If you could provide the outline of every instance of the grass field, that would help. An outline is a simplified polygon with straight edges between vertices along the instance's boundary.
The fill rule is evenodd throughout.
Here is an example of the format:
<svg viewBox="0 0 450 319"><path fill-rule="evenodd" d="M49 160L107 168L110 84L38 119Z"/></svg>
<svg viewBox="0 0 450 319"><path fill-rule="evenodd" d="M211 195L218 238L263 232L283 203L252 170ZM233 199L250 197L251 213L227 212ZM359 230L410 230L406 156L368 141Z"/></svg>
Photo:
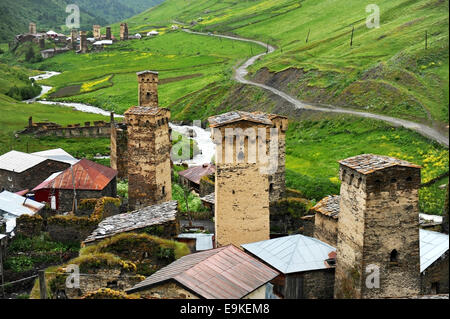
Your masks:
<svg viewBox="0 0 450 319"><path fill-rule="evenodd" d="M167 33L158 37L144 40L134 40L115 44L103 52L80 55L70 52L35 65L38 69L64 72L63 74L40 82L54 87L53 91L48 93L65 97L59 98L65 101L83 102L121 113L138 102L136 72L148 69L160 72L160 84L159 89L160 105L167 108L177 99L202 88L213 82L228 80L231 76L233 66L246 57L263 51L264 49L256 45L235 41L189 35L180 31Z"/></svg>
<svg viewBox="0 0 450 319"><path fill-rule="evenodd" d="M377 1L380 11L380 28L366 28L366 19L372 12L366 13L366 3L353 0L330 0L326 1L306 0L300 1L284 0L234 1L200 0L196 1L168 0L162 4L128 20L132 30L137 32L172 23L176 20L187 24L196 20L195 30L237 34L241 36L267 42L279 48L275 53L264 58L250 69L255 73L262 68L277 72L292 68L302 69L306 74L290 82L291 93L306 101L318 101L352 107L419 121L448 123L448 17L448 1L424 0L385 0ZM355 28L353 46L349 45L353 26ZM425 50L425 32L428 32L428 50Z"/></svg>

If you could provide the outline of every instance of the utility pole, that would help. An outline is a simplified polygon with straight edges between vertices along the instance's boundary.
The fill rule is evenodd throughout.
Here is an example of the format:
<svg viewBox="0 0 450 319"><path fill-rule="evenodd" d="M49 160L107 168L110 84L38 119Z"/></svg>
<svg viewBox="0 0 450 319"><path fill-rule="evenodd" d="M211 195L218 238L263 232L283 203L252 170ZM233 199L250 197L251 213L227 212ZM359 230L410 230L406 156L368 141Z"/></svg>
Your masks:
<svg viewBox="0 0 450 319"><path fill-rule="evenodd" d="M309 29L306 40L306 43L308 43L310 34L310 29Z"/></svg>
<svg viewBox="0 0 450 319"><path fill-rule="evenodd" d="M428 45L428 34L426 29L425 34L425 48L427 51Z"/></svg>
<svg viewBox="0 0 450 319"><path fill-rule="evenodd" d="M45 271L43 270L41 270L37 273L39 274L39 279L40 295L40 299L48 299L47 296L47 289L45 279Z"/></svg>
<svg viewBox="0 0 450 319"><path fill-rule="evenodd" d="M351 40L350 45L352 48L353 42L354 30L354 26L353 26L351 36Z"/></svg>

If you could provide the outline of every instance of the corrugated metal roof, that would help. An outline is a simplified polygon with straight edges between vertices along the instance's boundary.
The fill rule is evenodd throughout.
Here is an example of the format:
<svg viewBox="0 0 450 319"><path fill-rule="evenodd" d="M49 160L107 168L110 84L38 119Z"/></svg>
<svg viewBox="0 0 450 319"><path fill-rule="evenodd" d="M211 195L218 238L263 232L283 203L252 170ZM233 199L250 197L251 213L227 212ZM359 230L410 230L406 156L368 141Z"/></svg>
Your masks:
<svg viewBox="0 0 450 319"><path fill-rule="evenodd" d="M265 265L236 247L232 245L216 249L197 253L185 256L158 271L126 292L131 293L144 290L153 286L170 280L174 280L200 296L207 299L240 299L262 286L277 276L278 272Z"/></svg>
<svg viewBox="0 0 450 319"><path fill-rule="evenodd" d="M441 233L420 229L420 271L422 272L430 266L443 255L448 251L449 247L449 235Z"/></svg>
<svg viewBox="0 0 450 319"><path fill-rule="evenodd" d="M108 167L102 165L85 159L83 159L56 176L54 179L48 179L32 190L35 191L42 189L73 189L75 183L75 188L79 190L90 190L99 191L104 189L117 175L117 171Z"/></svg>
<svg viewBox="0 0 450 319"><path fill-rule="evenodd" d="M267 263L281 272L285 274L330 268L325 261L330 258L329 254L337 250L333 247L315 238L299 235L294 235L248 244L241 245L244 249Z"/></svg>
<svg viewBox="0 0 450 319"><path fill-rule="evenodd" d="M79 160L75 158L71 155L62 149L60 147L59 149L55 149L38 152L32 153L32 155L36 155L49 159L60 162L68 163L68 164L72 165L78 162Z"/></svg>
<svg viewBox="0 0 450 319"><path fill-rule="evenodd" d="M13 172L13 171L17 173L21 173L45 161L46 158L30 154L17 151L11 151L7 153L0 156L0 169Z"/></svg>
<svg viewBox="0 0 450 319"><path fill-rule="evenodd" d="M42 204L35 201L19 195L12 193L8 191L3 191L0 195L0 211L3 211L8 214L13 216L18 217L25 214L29 215L33 215L40 210L46 205ZM5 218L8 219L8 217L6 214Z"/></svg>
<svg viewBox="0 0 450 319"><path fill-rule="evenodd" d="M192 182L196 184L200 184L200 181L202 177L210 175L215 173L216 169L215 165L211 164L205 164L201 166L192 167L184 171L179 172L179 175L182 176Z"/></svg>
<svg viewBox="0 0 450 319"><path fill-rule="evenodd" d="M184 233L186 234L182 234L178 235L178 238L195 239L196 241L196 251L203 251L213 249L213 240L214 234L194 233Z"/></svg>
<svg viewBox="0 0 450 319"><path fill-rule="evenodd" d="M6 235L2 234L0 234L0 240L4 239L2 238L8 237Z"/></svg>
<svg viewBox="0 0 450 319"><path fill-rule="evenodd" d="M335 195L333 196L328 196L323 199L317 204L312 208L313 211L318 212L324 215L331 217L335 219L338 219L338 215L340 210L340 197L339 195Z"/></svg>
<svg viewBox="0 0 450 319"><path fill-rule="evenodd" d="M339 161L340 164L351 168L364 175L369 174L375 171L395 166L401 166L413 168L421 168L421 166L402 160L396 158L385 156L370 154L364 154L349 158Z"/></svg>

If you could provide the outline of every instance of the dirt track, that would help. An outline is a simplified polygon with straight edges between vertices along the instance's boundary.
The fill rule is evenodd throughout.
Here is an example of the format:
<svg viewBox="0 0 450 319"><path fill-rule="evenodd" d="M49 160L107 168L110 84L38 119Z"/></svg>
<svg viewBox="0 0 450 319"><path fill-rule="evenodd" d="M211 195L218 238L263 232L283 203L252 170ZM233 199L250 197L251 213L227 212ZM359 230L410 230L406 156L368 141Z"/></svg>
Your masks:
<svg viewBox="0 0 450 319"><path fill-rule="evenodd" d="M275 88L262 84L254 82L245 78L248 73L248 68L256 62L261 57L275 51L274 47L260 41L229 36L196 32L187 29L183 29L183 31L188 33L206 36L212 36L247 42L255 43L264 47L267 49L266 53L259 54L249 59L236 70L234 77L235 80L241 83L258 87L269 91L275 94L289 102L296 108L300 109L304 109L321 112L328 112L346 114L375 119L387 122L397 127L401 126L415 131L426 137L436 141L444 146L449 147L449 138L437 130L426 125L410 121L382 115L365 112L362 112L349 109L331 106L321 106L304 103L293 97Z"/></svg>

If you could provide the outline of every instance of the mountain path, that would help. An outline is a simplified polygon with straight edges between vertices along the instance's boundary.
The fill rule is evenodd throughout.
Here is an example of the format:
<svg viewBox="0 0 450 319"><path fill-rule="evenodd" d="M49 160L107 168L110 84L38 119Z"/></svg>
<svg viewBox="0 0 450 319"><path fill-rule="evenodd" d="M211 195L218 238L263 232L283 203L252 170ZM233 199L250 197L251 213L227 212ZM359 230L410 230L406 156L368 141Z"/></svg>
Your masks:
<svg viewBox="0 0 450 319"><path fill-rule="evenodd" d="M308 104L301 101L284 92L281 91L273 87L252 81L245 78L248 74L248 68L251 66L260 58L275 51L275 47L260 41L232 36L205 33L192 31L188 29L183 29L185 33L207 36L212 36L247 42L254 43L267 48L267 51L252 57L240 66L235 73L234 78L237 82L248 85L256 86L271 92L276 95L291 103L295 108L300 109L322 112L327 112L354 115L356 116L384 121L398 127L399 126L416 131L420 134L441 144L448 148L449 146L449 138L437 130L424 124L422 124L406 120L383 115L357 111L333 106L327 106L327 107Z"/></svg>

